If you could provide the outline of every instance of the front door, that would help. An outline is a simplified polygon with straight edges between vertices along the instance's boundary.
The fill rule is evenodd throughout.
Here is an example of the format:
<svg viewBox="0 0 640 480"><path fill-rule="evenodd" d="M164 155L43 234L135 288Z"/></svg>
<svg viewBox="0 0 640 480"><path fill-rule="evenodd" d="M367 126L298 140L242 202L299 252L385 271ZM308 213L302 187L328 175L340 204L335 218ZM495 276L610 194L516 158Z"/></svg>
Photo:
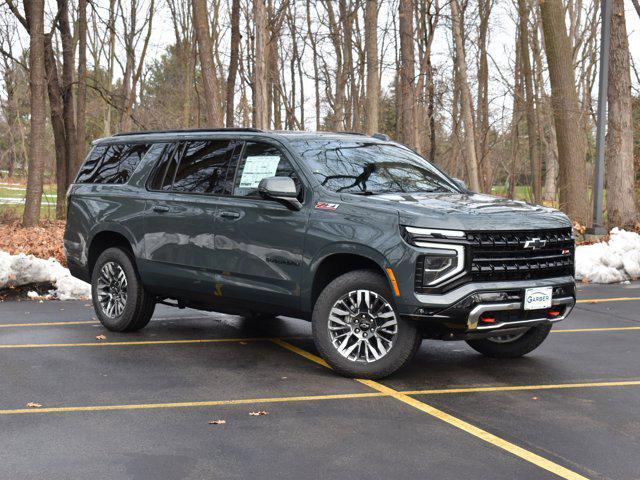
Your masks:
<svg viewBox="0 0 640 480"><path fill-rule="evenodd" d="M300 199L304 200L305 193L299 177L286 153L275 144L253 141L245 144L235 172L232 195L220 198L218 212L216 216L216 267L219 271L218 293L228 300L234 300L240 304L249 301L279 314L278 309L298 309L300 305L300 287L304 241L309 213L308 206L303 203L301 211L295 211L280 203L260 197L256 188L262 178L277 176L288 176L294 179L300 191Z"/></svg>

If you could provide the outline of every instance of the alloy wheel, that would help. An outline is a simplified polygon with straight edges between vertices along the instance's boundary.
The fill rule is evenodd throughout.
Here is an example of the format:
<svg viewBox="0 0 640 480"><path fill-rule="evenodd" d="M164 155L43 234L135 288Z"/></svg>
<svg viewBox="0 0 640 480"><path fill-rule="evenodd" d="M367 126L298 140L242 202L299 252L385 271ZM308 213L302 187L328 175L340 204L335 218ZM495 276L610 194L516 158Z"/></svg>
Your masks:
<svg viewBox="0 0 640 480"><path fill-rule="evenodd" d="M387 300L375 292L368 290L354 290L345 295L335 302L329 313L328 330L333 345L341 355L351 361L369 363L379 360L388 354L392 348L398 333L398 322L393 308Z"/></svg>
<svg viewBox="0 0 640 480"><path fill-rule="evenodd" d="M97 289L98 301L104 314L111 318L119 317L123 312L126 306L127 298L127 281L125 273L121 266L115 262L111 261L104 264L101 269L97 284Z"/></svg>

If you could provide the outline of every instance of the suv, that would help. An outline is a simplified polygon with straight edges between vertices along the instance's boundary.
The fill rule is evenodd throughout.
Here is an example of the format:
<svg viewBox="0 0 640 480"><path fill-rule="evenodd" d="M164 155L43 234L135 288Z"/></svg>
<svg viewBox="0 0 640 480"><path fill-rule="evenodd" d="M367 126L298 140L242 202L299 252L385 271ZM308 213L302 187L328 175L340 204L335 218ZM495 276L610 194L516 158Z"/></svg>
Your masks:
<svg viewBox="0 0 640 480"><path fill-rule="evenodd" d="M312 321L314 342L320 354L339 374L363 378L384 378L411 360L422 339L463 340L480 353L497 358L517 358L540 346L554 323L566 317L575 304L574 241L570 220L557 210L468 191L462 182L450 177L407 148L384 137L345 133L273 132L253 129L209 129L118 134L95 142L68 194L68 212L64 243L69 269L75 277L91 282L96 315L107 329L120 332L142 329L149 321L157 303L250 316L288 315Z"/></svg>

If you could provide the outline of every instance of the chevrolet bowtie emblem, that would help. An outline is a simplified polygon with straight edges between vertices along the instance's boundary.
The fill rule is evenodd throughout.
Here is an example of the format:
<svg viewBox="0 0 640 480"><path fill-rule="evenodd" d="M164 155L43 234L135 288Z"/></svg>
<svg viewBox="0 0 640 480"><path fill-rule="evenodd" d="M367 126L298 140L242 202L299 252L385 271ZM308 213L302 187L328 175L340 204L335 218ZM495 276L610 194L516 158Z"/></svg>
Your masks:
<svg viewBox="0 0 640 480"><path fill-rule="evenodd" d="M547 242L546 240L543 240L539 238L533 238L531 239L526 241L524 245L525 250L526 249L533 249L533 250L541 248L545 246Z"/></svg>

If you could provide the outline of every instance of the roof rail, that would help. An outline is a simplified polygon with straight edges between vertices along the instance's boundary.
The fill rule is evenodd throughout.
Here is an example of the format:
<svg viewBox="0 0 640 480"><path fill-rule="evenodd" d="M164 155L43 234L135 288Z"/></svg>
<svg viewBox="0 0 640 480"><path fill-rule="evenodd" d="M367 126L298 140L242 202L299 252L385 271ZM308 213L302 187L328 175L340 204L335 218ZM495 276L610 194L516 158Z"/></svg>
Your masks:
<svg viewBox="0 0 640 480"><path fill-rule="evenodd" d="M386 134L380 133L374 133L371 137L379 140L386 141L390 141L390 137Z"/></svg>
<svg viewBox="0 0 640 480"><path fill-rule="evenodd" d="M159 134L182 133L197 133L220 132L263 132L263 130L252 128L236 127L238 128L205 128L183 129L152 130L150 131L137 131L116 133L112 136L116 137L148 134Z"/></svg>

